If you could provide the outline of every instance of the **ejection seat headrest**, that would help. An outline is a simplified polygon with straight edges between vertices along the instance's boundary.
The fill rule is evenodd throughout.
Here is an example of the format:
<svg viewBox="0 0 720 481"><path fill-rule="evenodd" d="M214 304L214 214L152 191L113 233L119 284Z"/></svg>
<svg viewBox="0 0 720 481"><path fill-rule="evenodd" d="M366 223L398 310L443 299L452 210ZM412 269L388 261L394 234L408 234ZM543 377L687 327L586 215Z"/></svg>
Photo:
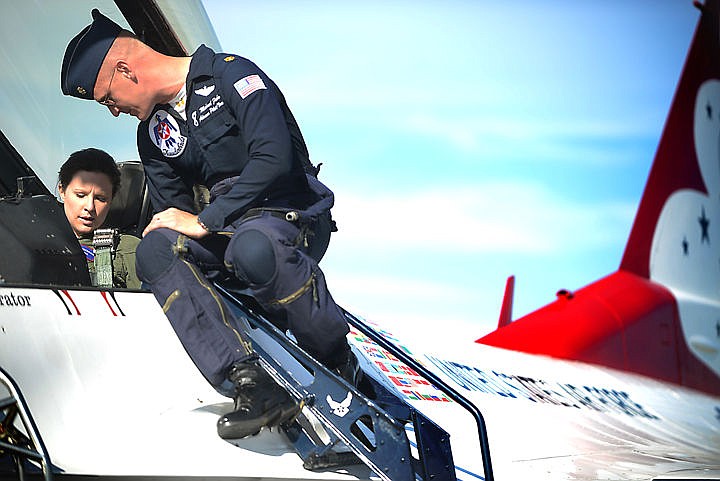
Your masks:
<svg viewBox="0 0 720 481"><path fill-rule="evenodd" d="M117 162L121 175L121 184L112 201L108 215L104 224L105 227L116 228L123 232L139 236L146 225L150 214L150 207L142 164L138 161Z"/></svg>

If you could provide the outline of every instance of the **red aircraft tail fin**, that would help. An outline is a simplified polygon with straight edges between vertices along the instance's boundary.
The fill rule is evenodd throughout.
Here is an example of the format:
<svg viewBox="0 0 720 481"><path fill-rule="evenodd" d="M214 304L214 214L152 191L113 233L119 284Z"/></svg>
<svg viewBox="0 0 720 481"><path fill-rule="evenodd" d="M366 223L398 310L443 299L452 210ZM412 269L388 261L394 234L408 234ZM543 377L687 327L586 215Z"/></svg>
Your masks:
<svg viewBox="0 0 720 481"><path fill-rule="evenodd" d="M703 103L700 98L696 99L702 86L712 79L720 79L720 52L718 42L718 1L710 0L703 6L696 4L703 12L686 60L685 66L664 129L653 164L620 267L625 270L649 279L653 240L656 235L664 235L658 231L661 212L670 197L677 192L686 189L708 194L698 157L697 144L705 139L697 138L711 132L697 131L697 114L704 115L710 120L720 120L720 104L715 108L711 102ZM717 148L717 136L714 140ZM678 242L678 248L683 246Z"/></svg>
<svg viewBox="0 0 720 481"><path fill-rule="evenodd" d="M696 4L702 13L668 117L630 236L618 271L573 293L563 292L556 301L481 338L476 342L503 348L608 366L720 395L720 248L720 147L720 0L708 0L704 5Z"/></svg>

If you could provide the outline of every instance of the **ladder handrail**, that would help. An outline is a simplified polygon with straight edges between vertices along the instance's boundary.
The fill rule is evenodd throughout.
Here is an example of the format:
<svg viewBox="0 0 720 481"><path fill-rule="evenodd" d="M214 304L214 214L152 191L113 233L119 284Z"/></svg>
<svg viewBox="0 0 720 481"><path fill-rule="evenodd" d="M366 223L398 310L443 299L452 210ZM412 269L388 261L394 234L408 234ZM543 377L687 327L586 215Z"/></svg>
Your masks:
<svg viewBox="0 0 720 481"><path fill-rule="evenodd" d="M382 347L409 367L417 372L454 401L470 412L476 421L482 457L485 481L494 481L487 431L483 416L478 408L446 382L418 362L392 343L370 326L346 310L341 308L350 324L359 331Z"/></svg>
<svg viewBox="0 0 720 481"><path fill-rule="evenodd" d="M5 370L0 367L0 381L8 390L18 409L21 419L29 437L34 446L35 451L29 450L4 443L3 444L6 449L11 449L21 456L29 458L33 458L40 461L45 481L52 481L51 463L49 455L25 400L19 388L14 380ZM19 464L18 469L18 474L22 479L22 468Z"/></svg>

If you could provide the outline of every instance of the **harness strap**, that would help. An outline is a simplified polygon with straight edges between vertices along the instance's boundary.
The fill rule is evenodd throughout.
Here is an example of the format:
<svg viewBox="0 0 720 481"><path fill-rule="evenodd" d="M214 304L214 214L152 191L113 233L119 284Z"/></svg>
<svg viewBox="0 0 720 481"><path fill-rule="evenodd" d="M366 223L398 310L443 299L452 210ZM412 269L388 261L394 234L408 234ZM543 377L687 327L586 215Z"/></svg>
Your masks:
<svg viewBox="0 0 720 481"><path fill-rule="evenodd" d="M240 222L253 218L259 217L266 212L270 215L290 222L297 222L300 218L298 211L293 209L278 208L272 207L260 207L248 209L239 219Z"/></svg>
<svg viewBox="0 0 720 481"><path fill-rule="evenodd" d="M96 273L96 286L103 288L113 288L113 255L117 246L118 234L118 229L106 228L104 229L96 229L93 238L93 245L95 252L94 264Z"/></svg>
<svg viewBox="0 0 720 481"><path fill-rule="evenodd" d="M297 210L269 207L251 208L239 218L240 222L259 217L265 213L288 222L299 224L299 233L295 240L295 245L299 247L309 248L309 242L308 237L314 235L312 228L308 223L308 218L300 218L300 214Z"/></svg>

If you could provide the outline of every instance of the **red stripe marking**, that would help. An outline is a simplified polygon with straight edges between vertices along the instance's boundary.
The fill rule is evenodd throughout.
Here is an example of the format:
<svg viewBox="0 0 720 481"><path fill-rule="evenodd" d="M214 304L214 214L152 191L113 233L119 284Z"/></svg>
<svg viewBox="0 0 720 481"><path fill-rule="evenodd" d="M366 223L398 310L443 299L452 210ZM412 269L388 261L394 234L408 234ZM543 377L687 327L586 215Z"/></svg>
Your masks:
<svg viewBox="0 0 720 481"><path fill-rule="evenodd" d="M61 292L68 298L75 309L77 315L81 315L81 314L77 306L74 301L70 295L67 290L62 290Z"/></svg>
<svg viewBox="0 0 720 481"><path fill-rule="evenodd" d="M103 291L100 292L103 298L110 309L112 314L117 317L117 315L115 311L113 309L107 298L107 293Z"/></svg>

